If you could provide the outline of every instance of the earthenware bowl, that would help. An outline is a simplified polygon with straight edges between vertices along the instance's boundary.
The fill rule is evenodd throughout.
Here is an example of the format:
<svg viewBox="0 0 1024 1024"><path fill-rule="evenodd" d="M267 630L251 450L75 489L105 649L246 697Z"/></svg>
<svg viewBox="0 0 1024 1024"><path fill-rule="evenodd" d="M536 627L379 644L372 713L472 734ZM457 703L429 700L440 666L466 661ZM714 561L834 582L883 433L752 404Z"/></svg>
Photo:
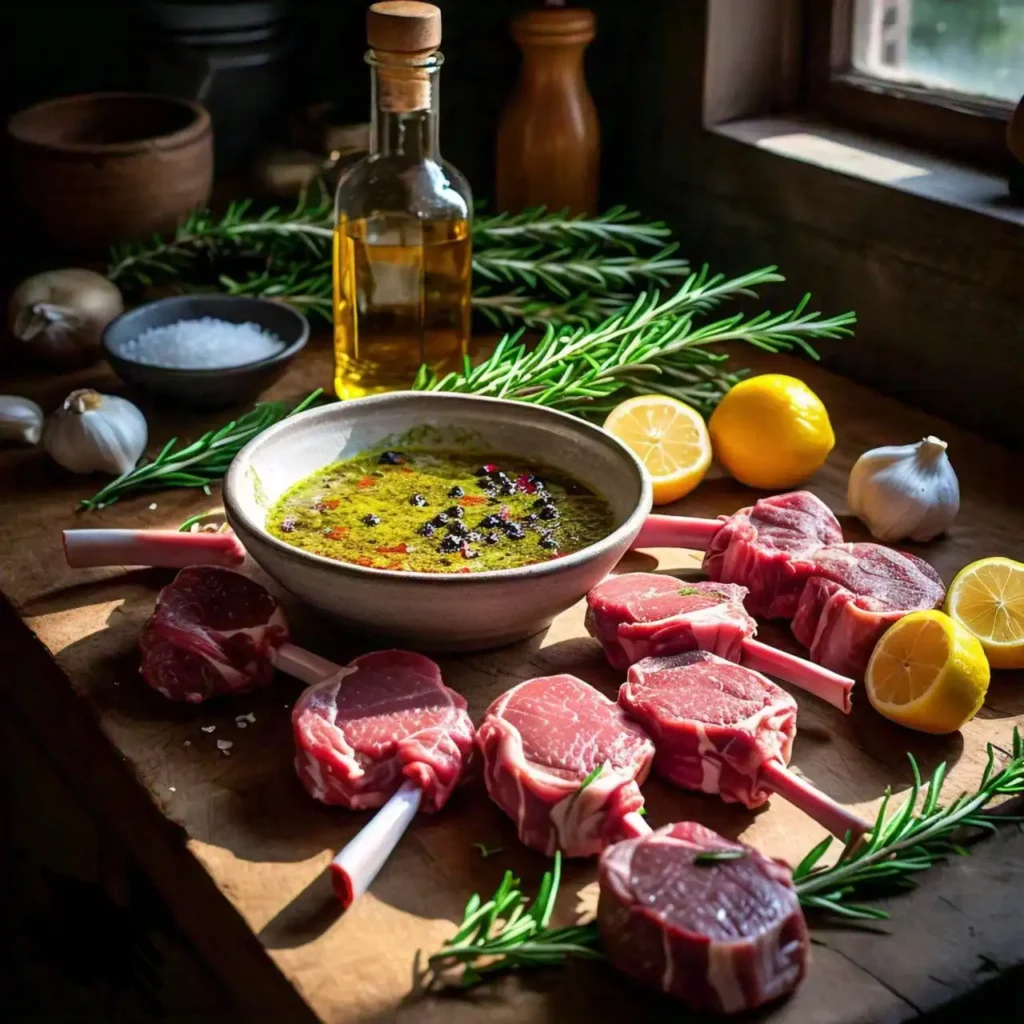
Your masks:
<svg viewBox="0 0 1024 1024"><path fill-rule="evenodd" d="M382 635L389 642L426 650L468 650L500 646L530 636L547 626L553 617L580 599L611 570L632 543L651 507L651 486L642 465L630 450L603 430L571 416L535 406L494 399L435 393L399 392L322 406L283 421L254 438L234 459L224 483L224 502L228 521L255 562L289 591L358 632ZM267 511L288 488L323 466L353 456L379 443L394 444L406 432L424 425L433 427L431 445L441 448L473 448L543 462L565 472L602 494L612 506L616 528L602 540L573 554L522 568L461 574L428 574L364 568L302 551L269 534L264 527Z"/></svg>
<svg viewBox="0 0 1024 1024"><path fill-rule="evenodd" d="M154 396L195 408L213 408L249 400L271 384L283 371L286 365L306 344L310 330L308 321L302 314L283 304L259 298L213 294L196 294L170 297L154 301L126 312L109 324L102 334L101 345L104 356L121 379ZM261 360L236 366L206 369L187 369L157 366L132 361L122 354L122 347L148 329L186 320L207 317L235 323L254 323L279 337L286 347L276 354Z"/></svg>
<svg viewBox="0 0 1024 1024"><path fill-rule="evenodd" d="M210 116L202 106L189 100L142 93L96 93L51 99L15 114L8 122L17 182L26 210L57 245L90 253L104 251L114 243L173 230L191 210L209 201L213 177L213 137Z"/></svg>

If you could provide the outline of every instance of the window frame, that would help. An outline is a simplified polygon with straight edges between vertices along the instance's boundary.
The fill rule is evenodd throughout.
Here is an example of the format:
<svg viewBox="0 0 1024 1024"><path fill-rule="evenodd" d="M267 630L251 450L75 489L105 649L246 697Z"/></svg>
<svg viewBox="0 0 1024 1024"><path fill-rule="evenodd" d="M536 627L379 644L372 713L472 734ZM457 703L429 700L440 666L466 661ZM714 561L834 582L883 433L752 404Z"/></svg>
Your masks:
<svg viewBox="0 0 1024 1024"><path fill-rule="evenodd" d="M1011 161L1006 140L1006 129L1015 105L908 83L891 82L855 71L852 61L854 11L856 0L802 0L804 65L800 93L806 111L840 125L886 138L945 156L996 170L1005 169Z"/></svg>

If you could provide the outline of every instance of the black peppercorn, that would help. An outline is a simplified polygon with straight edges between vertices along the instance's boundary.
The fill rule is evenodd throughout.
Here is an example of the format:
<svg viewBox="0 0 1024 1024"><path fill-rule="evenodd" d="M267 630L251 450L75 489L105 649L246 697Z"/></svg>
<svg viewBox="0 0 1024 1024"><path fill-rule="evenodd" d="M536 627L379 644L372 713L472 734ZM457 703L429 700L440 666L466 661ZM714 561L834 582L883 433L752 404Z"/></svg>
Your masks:
<svg viewBox="0 0 1024 1024"><path fill-rule="evenodd" d="M421 536L429 538L435 533L436 529L435 525L432 522L428 521L418 528L417 533Z"/></svg>
<svg viewBox="0 0 1024 1024"><path fill-rule="evenodd" d="M384 465L400 465L404 463L405 459L400 453L393 451L385 451L379 456L378 463Z"/></svg>
<svg viewBox="0 0 1024 1024"><path fill-rule="evenodd" d="M555 549L559 546L557 540L549 534L545 534L539 539L539 544L542 548L549 549Z"/></svg>
<svg viewBox="0 0 1024 1024"><path fill-rule="evenodd" d="M465 511L463 507L454 505L446 509L444 514L450 518L461 519L465 516Z"/></svg>
<svg viewBox="0 0 1024 1024"><path fill-rule="evenodd" d="M463 522L457 520L448 524L447 528L449 536L464 537L470 532Z"/></svg>
<svg viewBox="0 0 1024 1024"><path fill-rule="evenodd" d="M447 493L448 497L455 499L463 497L465 493L464 489L460 486L456 485L451 488Z"/></svg>
<svg viewBox="0 0 1024 1024"><path fill-rule="evenodd" d="M449 535L442 540L438 550L442 554L447 554L457 552L461 547L461 541L459 538Z"/></svg>
<svg viewBox="0 0 1024 1024"><path fill-rule="evenodd" d="M478 543L481 539L481 535L479 532L470 530L472 531L467 532L464 537L465 541L472 543Z"/></svg>
<svg viewBox="0 0 1024 1024"><path fill-rule="evenodd" d="M428 505L426 497L421 494L413 494L409 500L410 505L417 507L424 507Z"/></svg>
<svg viewBox="0 0 1024 1024"><path fill-rule="evenodd" d="M533 513L529 513L522 521L523 525L529 527L534 526L538 520L538 516Z"/></svg>
<svg viewBox="0 0 1024 1024"><path fill-rule="evenodd" d="M434 516L431 522L435 527L440 527L448 523L449 519L448 515L444 512L441 512Z"/></svg>
<svg viewBox="0 0 1024 1024"><path fill-rule="evenodd" d="M499 543L500 539L499 534L492 532L487 534L483 537L483 541L485 544L493 546Z"/></svg>
<svg viewBox="0 0 1024 1024"><path fill-rule="evenodd" d="M497 514L489 514L480 521L479 528L484 529L493 529L501 526L503 521Z"/></svg>
<svg viewBox="0 0 1024 1024"><path fill-rule="evenodd" d="M372 513L369 513L362 517L361 522L368 526L374 527L380 524L381 520L380 517Z"/></svg>
<svg viewBox="0 0 1024 1024"><path fill-rule="evenodd" d="M557 520L559 517L558 509L553 505L546 505L539 511L539 518L546 521L550 521Z"/></svg>
<svg viewBox="0 0 1024 1024"><path fill-rule="evenodd" d="M522 540L525 536L525 531L519 523L512 522L506 527L504 532L509 539L514 540Z"/></svg>

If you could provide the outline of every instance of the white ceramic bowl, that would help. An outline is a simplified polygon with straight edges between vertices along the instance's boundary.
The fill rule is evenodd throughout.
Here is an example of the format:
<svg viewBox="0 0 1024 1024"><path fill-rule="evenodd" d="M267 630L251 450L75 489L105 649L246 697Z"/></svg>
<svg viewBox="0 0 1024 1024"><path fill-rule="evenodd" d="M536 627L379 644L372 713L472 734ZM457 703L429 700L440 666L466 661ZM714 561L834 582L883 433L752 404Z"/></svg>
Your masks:
<svg viewBox="0 0 1024 1024"><path fill-rule="evenodd" d="M269 575L298 597L353 628L426 650L470 650L505 645L538 632L557 614L577 601L609 572L632 543L651 507L651 486L641 464L628 448L599 428L562 413L511 401L434 393L398 392L323 406L282 421L256 437L236 456L225 479L224 500L227 518L249 553ZM454 448L469 435L480 448L547 464L564 471L603 495L612 507L616 528L599 542L563 558L515 569L464 574L413 573L366 568L322 557L291 546L269 534L264 527L267 512L284 491L319 468L347 458L425 424L436 429L433 446Z"/></svg>

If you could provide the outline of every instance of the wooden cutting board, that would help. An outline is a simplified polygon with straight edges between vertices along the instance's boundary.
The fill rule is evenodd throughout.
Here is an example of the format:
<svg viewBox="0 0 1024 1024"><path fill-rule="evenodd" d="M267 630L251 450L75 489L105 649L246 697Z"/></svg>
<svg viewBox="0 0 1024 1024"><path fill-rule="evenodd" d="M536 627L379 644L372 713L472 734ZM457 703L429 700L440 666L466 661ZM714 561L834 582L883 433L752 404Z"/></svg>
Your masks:
<svg viewBox="0 0 1024 1024"><path fill-rule="evenodd" d="M420 816L372 888L346 915L338 914L324 871L334 852L359 830L367 816L314 805L293 774L289 713L299 685L283 678L269 692L190 708L168 703L139 682L136 638L169 571L67 570L58 533L71 526L175 527L187 515L218 506L217 493L163 492L78 516L74 504L96 489L96 481L63 475L39 451L0 452L0 586L11 606L0 611L1 692L5 703L49 753L94 816L143 866L188 937L249 1020L387 1021L447 1024L646 1020L677 1012L662 997L641 991L611 970L583 964L516 976L458 995L426 995L417 983L417 964L451 934L470 893L491 893L505 868L512 868L531 892L547 864L517 843L513 829L474 778L437 817ZM873 929L849 930L813 923L813 968L797 995L762 1015L776 1021L850 1022L899 1020L938 1008L1024 961L1024 837L1012 826L976 845L972 856L932 870L917 892L885 901L893 920ZM913 549L934 564L947 582L963 564L987 554L1024 557L1024 490L1019 456L816 368L785 357L762 357L757 366L802 375L821 396L832 414L838 444L827 464L807 485L838 512L849 540L867 539L862 526L846 513L845 480L854 459L867 448L936 434L946 439L964 491L962 512L948 538ZM836 798L870 816L888 786L903 792L911 779L907 751L929 772L942 759L950 763L950 793L977 783L988 743L1007 747L1014 724L1024 720L1023 674L998 673L980 715L956 736L933 738L905 731L879 718L861 696L849 717L797 691L800 724L792 764ZM496 694L527 677L567 670L613 695L620 680L584 632L582 603L562 614L544 634L503 650L440 659L447 683L465 694L476 721ZM694 818L778 857L796 860L824 835L820 827L778 799L760 813L678 792L654 778L644 786L651 824ZM340 662L360 652L360 641L286 598L296 641ZM676 510L691 515L729 514L756 496L715 470ZM0 392L28 394L52 409L73 385L115 386L105 370L58 378L0 381ZM597 898L593 861L566 869L557 918L565 924ZM330 378L329 352L313 346L273 391L295 399ZM147 410L154 444L178 432L192 439L221 418L194 419L177 411ZM628 555L620 570L699 569L697 553L659 550ZM764 627L761 638L798 651L783 626ZM484 860L474 843L504 850Z"/></svg>

